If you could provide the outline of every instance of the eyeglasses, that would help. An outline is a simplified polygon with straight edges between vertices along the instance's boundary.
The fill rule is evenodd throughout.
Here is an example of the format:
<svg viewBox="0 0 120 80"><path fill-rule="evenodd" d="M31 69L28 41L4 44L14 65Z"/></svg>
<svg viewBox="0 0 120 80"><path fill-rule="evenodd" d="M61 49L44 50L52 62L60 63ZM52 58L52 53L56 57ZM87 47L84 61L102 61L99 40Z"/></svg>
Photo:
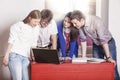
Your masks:
<svg viewBox="0 0 120 80"><path fill-rule="evenodd" d="M42 20L41 18L40 24L47 26L49 24L48 20L44 19Z"/></svg>

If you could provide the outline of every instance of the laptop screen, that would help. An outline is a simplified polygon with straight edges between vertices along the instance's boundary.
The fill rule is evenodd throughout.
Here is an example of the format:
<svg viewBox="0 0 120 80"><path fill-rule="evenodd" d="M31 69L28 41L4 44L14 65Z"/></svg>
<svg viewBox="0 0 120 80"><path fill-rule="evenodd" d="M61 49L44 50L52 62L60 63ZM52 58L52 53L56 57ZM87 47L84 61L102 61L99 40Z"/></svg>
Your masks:
<svg viewBox="0 0 120 80"><path fill-rule="evenodd" d="M60 63L58 55L58 51L54 49L44 49L36 48L32 48L35 61L39 63L52 63L59 64Z"/></svg>

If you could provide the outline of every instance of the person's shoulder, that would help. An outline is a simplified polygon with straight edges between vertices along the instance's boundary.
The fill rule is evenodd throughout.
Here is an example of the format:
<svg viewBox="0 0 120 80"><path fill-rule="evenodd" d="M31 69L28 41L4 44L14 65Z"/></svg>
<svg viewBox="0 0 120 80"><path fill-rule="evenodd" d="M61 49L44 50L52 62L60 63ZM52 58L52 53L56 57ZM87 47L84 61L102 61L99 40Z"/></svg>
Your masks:
<svg viewBox="0 0 120 80"><path fill-rule="evenodd" d="M52 18L51 22L55 22L54 18L53 20Z"/></svg>
<svg viewBox="0 0 120 80"><path fill-rule="evenodd" d="M99 16L93 15L87 15L86 18L86 25L89 25L94 22L95 23L101 22L102 20Z"/></svg>
<svg viewBox="0 0 120 80"><path fill-rule="evenodd" d="M56 24L55 20L52 19L47 26L48 27L50 27Z"/></svg>
<svg viewBox="0 0 120 80"><path fill-rule="evenodd" d="M59 20L58 22L57 20L57 25L62 25L63 24L63 20Z"/></svg>
<svg viewBox="0 0 120 80"><path fill-rule="evenodd" d="M62 28L63 24L63 22L64 21L61 20L57 21L57 26L58 28Z"/></svg>
<svg viewBox="0 0 120 80"><path fill-rule="evenodd" d="M93 16L93 21L94 19L95 24L103 24L103 19L101 17L97 16Z"/></svg>
<svg viewBox="0 0 120 80"><path fill-rule="evenodd" d="M17 22L12 25L11 24L11 28L15 28L19 27L24 24L22 21L18 21L20 22Z"/></svg>
<svg viewBox="0 0 120 80"><path fill-rule="evenodd" d="M91 15L91 18L96 21L101 21L102 19L98 16L94 15Z"/></svg>
<svg viewBox="0 0 120 80"><path fill-rule="evenodd" d="M36 30L40 30L40 28L41 30L40 25L38 25L33 28Z"/></svg>
<svg viewBox="0 0 120 80"><path fill-rule="evenodd" d="M17 32L21 30L21 25L24 23L20 22L17 22L13 24L10 26L10 31L14 31Z"/></svg>
<svg viewBox="0 0 120 80"><path fill-rule="evenodd" d="M89 20L90 19L101 19L99 16L87 14L86 16L85 14L85 18Z"/></svg>
<svg viewBox="0 0 120 80"><path fill-rule="evenodd" d="M18 21L20 22L16 22L15 25L22 25L26 24L22 21Z"/></svg>
<svg viewBox="0 0 120 80"><path fill-rule="evenodd" d="M58 27L57 26L56 21L52 19L48 25L47 28L49 28L53 29L54 27L54 29Z"/></svg>
<svg viewBox="0 0 120 80"><path fill-rule="evenodd" d="M53 19L52 19L49 24L55 24L57 22Z"/></svg>

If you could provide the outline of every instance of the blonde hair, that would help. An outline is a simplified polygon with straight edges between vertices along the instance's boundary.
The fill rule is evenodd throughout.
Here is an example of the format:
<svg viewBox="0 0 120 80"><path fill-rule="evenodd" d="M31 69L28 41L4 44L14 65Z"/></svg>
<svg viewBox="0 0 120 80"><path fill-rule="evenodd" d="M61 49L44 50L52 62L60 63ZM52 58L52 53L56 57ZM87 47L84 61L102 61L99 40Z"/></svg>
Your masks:
<svg viewBox="0 0 120 80"><path fill-rule="evenodd" d="M30 21L30 19L28 18L40 19L41 17L40 11L38 10L34 10L32 11L31 11L27 17L22 21L25 23L29 23Z"/></svg>

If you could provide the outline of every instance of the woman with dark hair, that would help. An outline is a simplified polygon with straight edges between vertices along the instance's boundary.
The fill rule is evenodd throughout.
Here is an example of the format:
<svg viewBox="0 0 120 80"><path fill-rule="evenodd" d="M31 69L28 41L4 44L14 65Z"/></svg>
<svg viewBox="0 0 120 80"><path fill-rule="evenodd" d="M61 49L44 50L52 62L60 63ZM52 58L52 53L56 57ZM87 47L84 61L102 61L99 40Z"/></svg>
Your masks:
<svg viewBox="0 0 120 80"><path fill-rule="evenodd" d="M67 13L63 21L64 22L60 22L57 24L58 28L57 26L58 30L58 49L59 49L61 53L60 54L60 60L71 60L74 54L76 58L77 56L78 58L78 46L79 46L77 42L77 39L76 39L78 35L79 31L77 33L75 29L76 29L76 28L72 26L71 21L71 17L70 19L71 13L70 11L69 13Z"/></svg>
<svg viewBox="0 0 120 80"><path fill-rule="evenodd" d="M32 46L36 46L37 44L37 42L39 26L36 26L39 24L41 16L40 15L40 11L38 10L34 10L29 13L29 14L24 20L17 23L11 26L10 30L10 34L8 42L8 46L3 60L3 64L6 66L8 65L9 68L11 73L12 73L12 76L13 80L29 80L28 72L28 68L30 61L29 62L30 53L30 49Z"/></svg>

